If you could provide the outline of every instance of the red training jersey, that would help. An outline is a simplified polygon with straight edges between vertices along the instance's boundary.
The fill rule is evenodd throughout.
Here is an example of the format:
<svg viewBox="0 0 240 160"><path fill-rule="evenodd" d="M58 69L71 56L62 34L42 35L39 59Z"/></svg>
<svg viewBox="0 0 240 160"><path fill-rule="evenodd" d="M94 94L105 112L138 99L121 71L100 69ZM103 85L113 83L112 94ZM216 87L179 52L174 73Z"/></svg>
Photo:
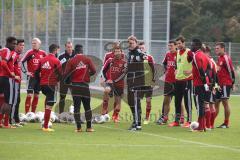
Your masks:
<svg viewBox="0 0 240 160"><path fill-rule="evenodd" d="M16 52L15 51L11 51L7 48L2 48L0 51L0 60L1 64L0 71L0 76L2 77L6 77L13 78L11 74L12 73L14 73L14 65L13 61L14 59L12 58L16 56Z"/></svg>
<svg viewBox="0 0 240 160"><path fill-rule="evenodd" d="M36 70L39 64L39 60L45 57L46 56L46 52L42 50L37 50L31 49L27 51L23 57L22 60L21 60L23 64L26 62L27 62L27 68L28 72L32 73L33 76L34 74L34 73Z"/></svg>
<svg viewBox="0 0 240 160"><path fill-rule="evenodd" d="M217 76L218 78L218 82L220 86L227 85L232 85L233 81L232 77L234 73L234 69L231 58L225 53L225 54L219 56L218 59L217 65L218 69Z"/></svg>
<svg viewBox="0 0 240 160"><path fill-rule="evenodd" d="M121 59L111 58L109 58L104 65L103 70L103 74L106 80L112 80L114 85L115 86L120 88L124 88L124 77L126 73L127 64L125 60ZM108 73L110 74L107 74Z"/></svg>
<svg viewBox="0 0 240 160"><path fill-rule="evenodd" d="M193 86L200 86L205 84L203 83L209 84L209 79L207 75L206 76L207 68L208 70L210 66L209 61L210 61L207 55L202 52L204 51L199 50L194 53L193 54L192 70L193 78ZM203 70L203 72L202 74L200 70ZM203 82L203 77L204 79L206 82Z"/></svg>
<svg viewBox="0 0 240 160"><path fill-rule="evenodd" d="M21 69L21 65L20 56L17 52L16 55L14 58L14 71L15 75L20 77L20 80L16 80L15 78L15 82L20 83L21 83L21 76L22 78L21 71L22 73Z"/></svg>
<svg viewBox="0 0 240 160"><path fill-rule="evenodd" d="M172 52L168 52L165 57L163 61L164 62L162 62L165 67L166 71L165 69L165 82L172 83L176 82L175 76L176 64L176 60L177 52L171 53Z"/></svg>
<svg viewBox="0 0 240 160"><path fill-rule="evenodd" d="M91 59L86 56L81 54L77 54L71 59L67 62L67 67L66 65L65 74L63 75L69 76L67 75L71 74L71 82L80 83L89 83L90 81L90 76L95 74L96 73L96 69Z"/></svg>
<svg viewBox="0 0 240 160"><path fill-rule="evenodd" d="M57 85L58 81L59 81L59 77L58 77L61 73L62 71L61 64L58 58L54 57L56 56L54 55L50 53L50 54L43 58L39 60L38 66L37 69L40 70L40 85Z"/></svg>

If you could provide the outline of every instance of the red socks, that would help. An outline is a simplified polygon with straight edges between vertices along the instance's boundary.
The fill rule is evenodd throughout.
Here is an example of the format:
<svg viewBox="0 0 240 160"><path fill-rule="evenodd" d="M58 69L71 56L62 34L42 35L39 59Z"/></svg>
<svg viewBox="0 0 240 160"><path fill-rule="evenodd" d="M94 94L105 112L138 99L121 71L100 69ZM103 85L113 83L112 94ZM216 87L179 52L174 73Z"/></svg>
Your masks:
<svg viewBox="0 0 240 160"><path fill-rule="evenodd" d="M26 98L25 105L25 113L28 113L31 105L31 96L27 96Z"/></svg>
<svg viewBox="0 0 240 160"><path fill-rule="evenodd" d="M9 126L9 114L4 114L4 126Z"/></svg>
<svg viewBox="0 0 240 160"><path fill-rule="evenodd" d="M3 115L4 114L0 113L0 126L2 123Z"/></svg>
<svg viewBox="0 0 240 160"><path fill-rule="evenodd" d="M32 102L32 107L31 111L35 113L37 107L38 101L38 95L35 95Z"/></svg>
<svg viewBox="0 0 240 160"><path fill-rule="evenodd" d="M205 116L206 124L206 128L211 128L211 115L210 108L205 108Z"/></svg>
<svg viewBox="0 0 240 160"><path fill-rule="evenodd" d="M205 127L206 120L205 122L205 117L203 116L204 117L200 117L198 118L199 128L198 126L197 130L204 130L206 126Z"/></svg>
<svg viewBox="0 0 240 160"><path fill-rule="evenodd" d="M50 119L51 111L51 109L45 109L44 120L44 128L48 128L48 124Z"/></svg>
<svg viewBox="0 0 240 160"><path fill-rule="evenodd" d="M102 109L102 113L103 115L108 113L108 103L109 99L105 99L103 100Z"/></svg>
<svg viewBox="0 0 240 160"><path fill-rule="evenodd" d="M151 106L151 102L147 102L146 111L146 119L149 119L150 118Z"/></svg>
<svg viewBox="0 0 240 160"><path fill-rule="evenodd" d="M215 109L211 109L211 117L210 124L211 122L210 126L211 124L211 128L214 128L214 124L216 116L216 112Z"/></svg>
<svg viewBox="0 0 240 160"><path fill-rule="evenodd" d="M224 122L224 124L228 126L229 124L229 119L225 119Z"/></svg>

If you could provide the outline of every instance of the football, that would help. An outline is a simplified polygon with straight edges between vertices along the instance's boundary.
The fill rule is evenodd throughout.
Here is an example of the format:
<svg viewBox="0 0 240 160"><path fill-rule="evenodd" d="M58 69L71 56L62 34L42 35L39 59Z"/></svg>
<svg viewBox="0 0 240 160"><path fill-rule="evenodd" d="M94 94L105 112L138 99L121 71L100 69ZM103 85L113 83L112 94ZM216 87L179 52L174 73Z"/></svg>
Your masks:
<svg viewBox="0 0 240 160"><path fill-rule="evenodd" d="M198 122L194 121L195 122L191 122L190 127L191 130L194 130L198 128L199 124Z"/></svg>
<svg viewBox="0 0 240 160"><path fill-rule="evenodd" d="M48 123L48 128L52 128L52 122L50 120ZM42 121L41 124L41 128L45 127L44 126L44 121Z"/></svg>

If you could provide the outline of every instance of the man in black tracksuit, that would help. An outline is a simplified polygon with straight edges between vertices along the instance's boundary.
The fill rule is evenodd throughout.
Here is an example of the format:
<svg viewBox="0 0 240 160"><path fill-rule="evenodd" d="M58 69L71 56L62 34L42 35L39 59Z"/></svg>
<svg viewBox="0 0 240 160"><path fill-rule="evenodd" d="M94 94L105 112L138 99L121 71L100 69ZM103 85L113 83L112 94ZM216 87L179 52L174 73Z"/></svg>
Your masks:
<svg viewBox="0 0 240 160"><path fill-rule="evenodd" d="M137 130L141 130L141 105L140 101L143 96L144 92L145 81L144 72L144 59L148 57L138 48L137 41L136 37L132 36L131 35L128 39L129 46L128 61L127 67L128 69L127 75L128 93L128 103L130 107L133 117L133 122L129 130L135 131Z"/></svg>
<svg viewBox="0 0 240 160"><path fill-rule="evenodd" d="M62 69L63 73L64 73L67 62L73 57L74 57L75 53L74 55L73 45L72 42L69 41L65 43L65 51L61 56L60 54L59 59L62 65ZM69 84L69 78L66 80L61 80L60 83L60 94L59 109L59 113L60 113L64 112L65 103L65 99L69 88L67 84L68 82Z"/></svg>

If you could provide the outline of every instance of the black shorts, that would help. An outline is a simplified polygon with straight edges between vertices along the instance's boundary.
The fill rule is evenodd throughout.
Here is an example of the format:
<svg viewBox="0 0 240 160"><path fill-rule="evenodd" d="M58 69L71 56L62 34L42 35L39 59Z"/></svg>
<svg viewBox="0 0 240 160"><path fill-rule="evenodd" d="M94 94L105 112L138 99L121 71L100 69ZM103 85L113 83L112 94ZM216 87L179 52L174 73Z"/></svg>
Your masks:
<svg viewBox="0 0 240 160"><path fill-rule="evenodd" d="M216 100L227 99L231 98L230 97L231 90L232 86L228 85L223 85L225 86L221 86L221 90L217 90L216 93Z"/></svg>
<svg viewBox="0 0 240 160"><path fill-rule="evenodd" d="M55 94L56 87L55 89L56 86L41 85L41 89L42 93L46 96L46 104L50 106L51 106L55 105L53 104L56 103Z"/></svg>
<svg viewBox="0 0 240 160"><path fill-rule="evenodd" d="M214 104L216 101L216 94L213 94L213 92L211 92L210 99L210 103Z"/></svg>
<svg viewBox="0 0 240 160"><path fill-rule="evenodd" d="M124 92L124 88L119 87L114 85L114 84L107 83L106 82L105 87L110 87L111 88L111 92L110 95L113 94L115 96L122 96Z"/></svg>
<svg viewBox="0 0 240 160"><path fill-rule="evenodd" d="M135 87L134 89L130 87L128 87L128 95L127 93L128 102L129 106L134 106L135 96L134 97L134 92L137 92L137 97L140 99L142 99L144 94L143 95L144 91L144 87Z"/></svg>
<svg viewBox="0 0 240 160"><path fill-rule="evenodd" d="M9 105L13 104L13 96L14 80L10 78L6 77L0 77L0 93L4 95L4 99L6 103L11 104Z"/></svg>
<svg viewBox="0 0 240 160"><path fill-rule="evenodd" d="M204 86L195 86L194 89L194 95L198 97L198 100L203 101L205 103L210 103L210 101L211 93L213 92L209 91L205 91L205 90Z"/></svg>
<svg viewBox="0 0 240 160"><path fill-rule="evenodd" d="M83 97L90 98L90 91L88 83L79 83L73 82L71 88L71 92L72 96L78 96Z"/></svg>
<svg viewBox="0 0 240 160"><path fill-rule="evenodd" d="M153 88L150 86L145 86L147 87L142 87L144 91L143 92L143 97L146 96L144 97L148 98L150 97L151 99L153 92Z"/></svg>
<svg viewBox="0 0 240 160"><path fill-rule="evenodd" d="M40 85L38 81L37 82L36 78L28 76L27 78L28 82L27 94L28 93L32 93L39 94L40 90Z"/></svg>
<svg viewBox="0 0 240 160"><path fill-rule="evenodd" d="M171 83L165 82L164 85L164 96L173 96L175 93L175 83Z"/></svg>

